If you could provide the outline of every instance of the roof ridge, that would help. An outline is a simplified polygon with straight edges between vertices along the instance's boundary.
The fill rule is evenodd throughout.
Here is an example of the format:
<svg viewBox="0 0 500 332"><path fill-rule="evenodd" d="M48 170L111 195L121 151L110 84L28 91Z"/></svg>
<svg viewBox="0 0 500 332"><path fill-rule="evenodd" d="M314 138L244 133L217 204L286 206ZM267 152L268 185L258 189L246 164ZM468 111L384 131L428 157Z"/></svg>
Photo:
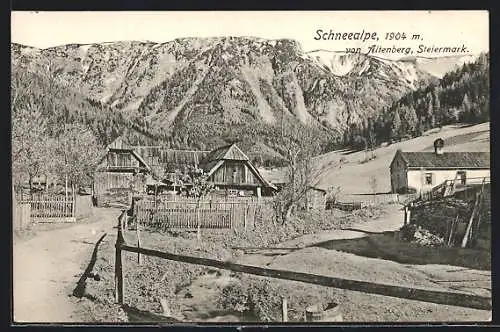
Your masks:
<svg viewBox="0 0 500 332"><path fill-rule="evenodd" d="M490 168L490 152L482 151L460 151L444 152L441 154L437 154L432 151L408 151L406 152L401 152L401 156L406 163L408 167L425 167L432 168L430 167L445 168L479 168L483 169Z"/></svg>
<svg viewBox="0 0 500 332"><path fill-rule="evenodd" d="M158 148L164 150L174 151L187 152L211 152L211 150L187 150L179 149L165 148L161 146L130 146L130 147L126 149L148 148Z"/></svg>
<svg viewBox="0 0 500 332"><path fill-rule="evenodd" d="M230 150L235 148L240 153L247 159L245 160L249 160L248 156L234 143L230 145L228 151L226 152L227 154Z"/></svg>
<svg viewBox="0 0 500 332"><path fill-rule="evenodd" d="M235 146L247 159L248 160L249 160L248 156L237 146L235 144Z"/></svg>

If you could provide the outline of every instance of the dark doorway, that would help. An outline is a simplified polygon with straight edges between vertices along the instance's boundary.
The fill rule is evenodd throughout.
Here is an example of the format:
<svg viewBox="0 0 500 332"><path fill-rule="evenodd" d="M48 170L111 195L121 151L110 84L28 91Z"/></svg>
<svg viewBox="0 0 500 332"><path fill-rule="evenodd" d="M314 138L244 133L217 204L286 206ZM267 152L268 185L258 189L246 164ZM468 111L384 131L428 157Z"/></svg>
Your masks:
<svg viewBox="0 0 500 332"><path fill-rule="evenodd" d="M460 180L460 183L463 185L467 184L466 183L466 172L464 171L457 171L457 176Z"/></svg>

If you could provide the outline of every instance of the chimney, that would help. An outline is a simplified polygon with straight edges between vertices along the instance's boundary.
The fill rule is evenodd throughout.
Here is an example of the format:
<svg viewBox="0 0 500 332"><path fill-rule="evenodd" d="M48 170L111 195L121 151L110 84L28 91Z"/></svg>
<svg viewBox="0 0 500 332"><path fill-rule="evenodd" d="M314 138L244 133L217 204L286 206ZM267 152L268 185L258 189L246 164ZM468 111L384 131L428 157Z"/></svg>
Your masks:
<svg viewBox="0 0 500 332"><path fill-rule="evenodd" d="M444 154L443 153L444 140L441 138L439 138L434 141L434 148L435 154L440 155Z"/></svg>

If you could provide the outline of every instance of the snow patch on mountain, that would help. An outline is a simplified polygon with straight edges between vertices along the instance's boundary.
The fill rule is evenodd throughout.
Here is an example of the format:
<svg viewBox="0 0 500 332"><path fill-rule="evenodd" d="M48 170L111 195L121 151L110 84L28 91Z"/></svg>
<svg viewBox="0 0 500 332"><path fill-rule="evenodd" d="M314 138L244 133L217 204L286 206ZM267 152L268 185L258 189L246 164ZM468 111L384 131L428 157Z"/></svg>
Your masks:
<svg viewBox="0 0 500 332"><path fill-rule="evenodd" d="M419 68L427 72L436 77L441 78L448 72L455 70L467 63L471 63L477 60L479 55L466 55L464 56L450 56L435 58L425 58L421 57L416 59L416 63Z"/></svg>
<svg viewBox="0 0 500 332"><path fill-rule="evenodd" d="M337 76L344 76L353 72L357 68L359 67L359 56L342 53L323 50L317 50L306 53L306 55L311 59L318 65L329 70L333 74ZM362 64L358 71L362 72L366 71L368 64Z"/></svg>
<svg viewBox="0 0 500 332"><path fill-rule="evenodd" d="M79 48L81 56L83 57L87 56L88 50L94 45L90 44L86 44L88 45L81 45Z"/></svg>

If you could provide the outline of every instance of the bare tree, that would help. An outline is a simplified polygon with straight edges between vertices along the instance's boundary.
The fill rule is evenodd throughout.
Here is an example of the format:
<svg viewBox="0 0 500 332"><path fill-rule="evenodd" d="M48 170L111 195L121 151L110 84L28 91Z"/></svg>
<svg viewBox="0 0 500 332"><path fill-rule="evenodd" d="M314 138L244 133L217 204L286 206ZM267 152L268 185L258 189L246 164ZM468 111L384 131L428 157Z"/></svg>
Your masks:
<svg viewBox="0 0 500 332"><path fill-rule="evenodd" d="M300 203L304 202L307 208L307 193L310 188L315 182L319 171L315 168L313 157L317 155L320 150L320 141L317 130L313 126L287 123L284 127L284 134L282 138L282 147L285 153L287 166L285 168L288 182L275 197L276 203L277 215L281 220L282 225L286 224Z"/></svg>
<svg viewBox="0 0 500 332"><path fill-rule="evenodd" d="M55 156L53 156L57 173L63 176L66 181L72 186L79 185L88 185L91 181L93 172L99 160L105 151L99 145L96 138L91 130L82 125L76 124L66 126L65 131L58 138L58 142Z"/></svg>
<svg viewBox="0 0 500 332"><path fill-rule="evenodd" d="M18 182L22 176L28 176L30 180L35 176L52 174L64 177L67 191L68 183L75 184L89 184L94 168L103 150L92 131L86 126L79 124L72 124L69 118L71 107L67 105L59 88L62 83L57 77L59 70L50 61L44 70L40 70L35 74L13 67L13 74L11 79L12 127L12 158L13 176Z"/></svg>
<svg viewBox="0 0 500 332"><path fill-rule="evenodd" d="M203 173L202 169L195 168L189 172L189 176L191 180L189 188L187 191L188 196L196 198L196 211L197 233L197 238L199 242L201 239L201 232L200 215L201 201L207 197L214 189L213 183L209 182L207 174Z"/></svg>
<svg viewBox="0 0 500 332"><path fill-rule="evenodd" d="M49 159L52 154L50 150L52 146L52 142L48 140L45 134L47 129L47 125L41 105L41 100L40 91L36 91L32 77L23 72L17 72L12 77L11 82L12 134L11 138L12 148L11 152L12 158L12 175L15 184L21 183L23 176L28 176L31 190L32 188L32 179L36 176L46 173Z"/></svg>

